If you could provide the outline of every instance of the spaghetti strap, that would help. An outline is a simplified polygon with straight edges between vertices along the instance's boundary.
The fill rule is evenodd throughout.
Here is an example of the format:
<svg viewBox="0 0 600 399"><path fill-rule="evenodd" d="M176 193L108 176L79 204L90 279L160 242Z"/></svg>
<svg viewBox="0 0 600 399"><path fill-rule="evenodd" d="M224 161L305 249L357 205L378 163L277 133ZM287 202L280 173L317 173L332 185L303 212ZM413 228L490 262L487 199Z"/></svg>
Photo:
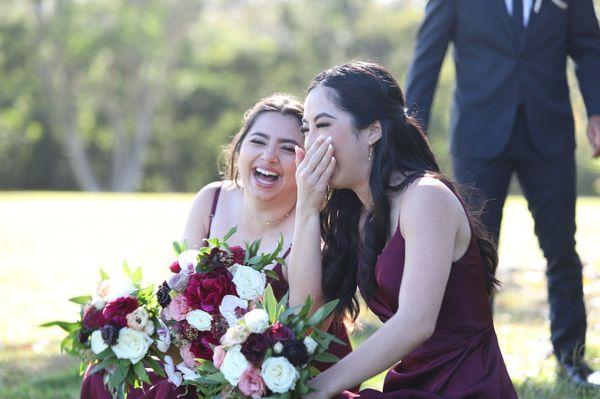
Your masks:
<svg viewBox="0 0 600 399"><path fill-rule="evenodd" d="M219 198L221 190L221 187L218 187L215 192L213 198L213 199L209 221L207 236L207 238L210 238L212 224L215 214Z"/></svg>

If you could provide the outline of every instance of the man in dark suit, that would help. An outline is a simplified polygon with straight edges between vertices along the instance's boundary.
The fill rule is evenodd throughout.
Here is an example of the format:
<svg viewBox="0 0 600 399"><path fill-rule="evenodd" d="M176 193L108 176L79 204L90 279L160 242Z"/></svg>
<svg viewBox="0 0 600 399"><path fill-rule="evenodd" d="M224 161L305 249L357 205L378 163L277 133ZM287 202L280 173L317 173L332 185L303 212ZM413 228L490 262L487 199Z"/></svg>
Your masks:
<svg viewBox="0 0 600 399"><path fill-rule="evenodd" d="M535 231L548 263L547 269L552 343L562 371L576 384L599 387L587 381L592 372L583 360L586 328L586 314L583 297L581 262L575 250L575 222L576 178L574 125L566 73L567 58L572 57L588 116L588 137L595 157L600 156L600 32L592 0L428 0L426 14L419 31L414 59L409 71L406 92L407 104L420 121L426 126L441 65L449 43L453 41L456 72L456 86L451 117L451 147L455 177L461 183L479 188L488 198L483 220L498 239L503 207L512 173L516 173L535 222Z"/></svg>

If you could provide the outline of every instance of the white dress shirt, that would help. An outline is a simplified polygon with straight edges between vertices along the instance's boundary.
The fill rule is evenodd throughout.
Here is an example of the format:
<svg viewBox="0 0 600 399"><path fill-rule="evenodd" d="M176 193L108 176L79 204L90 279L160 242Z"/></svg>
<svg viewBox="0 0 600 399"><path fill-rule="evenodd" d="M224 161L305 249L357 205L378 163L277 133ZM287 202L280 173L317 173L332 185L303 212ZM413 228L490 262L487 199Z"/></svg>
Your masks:
<svg viewBox="0 0 600 399"><path fill-rule="evenodd" d="M533 0L522 0L523 6L523 21L524 27L527 27L530 14L532 8L532 4ZM505 0L506 5L509 15L513 15L513 0Z"/></svg>

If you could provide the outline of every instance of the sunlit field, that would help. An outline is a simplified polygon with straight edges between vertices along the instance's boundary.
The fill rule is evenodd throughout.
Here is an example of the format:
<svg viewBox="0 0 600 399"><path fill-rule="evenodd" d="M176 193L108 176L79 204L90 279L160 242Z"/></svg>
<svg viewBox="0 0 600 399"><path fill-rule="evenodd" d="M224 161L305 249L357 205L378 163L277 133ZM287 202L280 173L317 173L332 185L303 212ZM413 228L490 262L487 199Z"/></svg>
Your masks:
<svg viewBox="0 0 600 399"><path fill-rule="evenodd" d="M60 354L58 344L62 336L62 330L38 328L39 324L55 319L74 320L78 310L76 305L67 302L67 298L88 293L95 289L100 266L110 273L118 273L123 259L133 266L143 266L146 280L159 282L167 274L172 254L171 241L179 239L192 194L150 194L0 193L0 344L0 398L78 398L80 380L78 362ZM545 280L545 264L533 232L533 223L523 200L513 196L506 204L501 249L499 275L503 285L496 302L496 328L508 368L522 398L591 398L600 396L576 391L555 376L555 363L551 355ZM596 369L600 368L600 240L600 198L581 198L578 203L578 250L585 264L585 291L588 316L588 340L587 359ZM357 345L378 327L378 322L371 314L365 313L354 327L353 339ZM382 381L381 375L365 384L380 388Z"/></svg>

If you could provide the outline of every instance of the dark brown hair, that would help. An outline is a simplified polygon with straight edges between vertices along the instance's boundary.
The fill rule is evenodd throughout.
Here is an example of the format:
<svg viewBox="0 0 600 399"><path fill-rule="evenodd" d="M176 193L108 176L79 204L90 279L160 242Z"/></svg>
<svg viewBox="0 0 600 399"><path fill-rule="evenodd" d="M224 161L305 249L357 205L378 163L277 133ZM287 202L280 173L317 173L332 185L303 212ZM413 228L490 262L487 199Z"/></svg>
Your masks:
<svg viewBox="0 0 600 399"><path fill-rule="evenodd" d="M231 180L237 184L238 179L237 160L242 143L246 136L258 117L262 114L269 112L274 112L283 115L288 115L292 116L298 120L300 126L302 122L303 112L303 106L294 96L283 93L275 93L258 101L257 103L245 112L242 121L242 125L240 129L229 144L225 147L221 155L221 166L220 171L223 178Z"/></svg>
<svg viewBox="0 0 600 399"><path fill-rule="evenodd" d="M333 100L338 107L351 115L354 128L361 130L378 120L382 126L382 138L373 145L373 158L369 181L374 204L373 208L367 212L362 241L359 234L359 220L364 207L354 192L348 189L330 189L326 203L321 212L321 234L323 242L323 289L328 299L340 299L337 310L338 315L348 312L352 318L356 318L359 308L356 292L358 280L367 299L373 296L377 290L374 268L377 258L387 242L390 229L390 208L389 193L403 190L418 177L430 176L441 180L460 198L454 184L442 174L426 137L412 116L406 114L404 97L397 82L390 72L378 64L358 61L335 66L317 75L309 87L308 93L320 84L334 90ZM491 295L497 282L494 275L498 259L495 245L474 214L468 211L468 217L480 250L487 291ZM396 173L401 173L406 179L395 185L391 177ZM359 261L361 264L360 273L357 277Z"/></svg>

